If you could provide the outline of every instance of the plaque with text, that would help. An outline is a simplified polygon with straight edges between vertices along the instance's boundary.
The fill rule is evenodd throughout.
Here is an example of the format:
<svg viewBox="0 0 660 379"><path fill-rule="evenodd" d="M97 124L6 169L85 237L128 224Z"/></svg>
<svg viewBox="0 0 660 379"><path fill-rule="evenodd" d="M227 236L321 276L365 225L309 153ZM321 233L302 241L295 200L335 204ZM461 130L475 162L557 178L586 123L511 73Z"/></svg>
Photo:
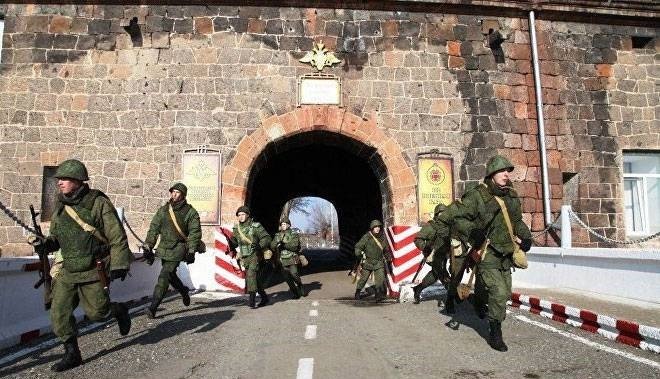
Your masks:
<svg viewBox="0 0 660 379"><path fill-rule="evenodd" d="M184 153L183 158L182 182L188 187L187 201L198 211L200 218L200 222L204 224L217 224L219 217L219 208L221 173L221 156L219 152L213 153Z"/></svg>
<svg viewBox="0 0 660 379"><path fill-rule="evenodd" d="M447 205L451 203L454 199L453 188L453 160L449 157L420 157L418 160L418 200L419 218L420 222L426 222L433 218L433 214L435 206L440 203Z"/></svg>
<svg viewBox="0 0 660 379"><path fill-rule="evenodd" d="M298 83L298 105L342 105L341 92L341 79L332 75L314 74L316 75L306 75L299 78Z"/></svg>

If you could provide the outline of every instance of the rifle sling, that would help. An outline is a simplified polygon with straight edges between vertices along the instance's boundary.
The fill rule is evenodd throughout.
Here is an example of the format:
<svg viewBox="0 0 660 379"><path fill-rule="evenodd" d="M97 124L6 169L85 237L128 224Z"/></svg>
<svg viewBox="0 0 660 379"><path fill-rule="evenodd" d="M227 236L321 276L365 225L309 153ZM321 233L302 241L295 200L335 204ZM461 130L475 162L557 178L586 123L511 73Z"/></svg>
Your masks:
<svg viewBox="0 0 660 379"><path fill-rule="evenodd" d="M173 209L171 205L172 204L169 204L168 209L169 215L172 222L178 234L185 240L187 240L187 237L183 232L178 223Z"/></svg>
<svg viewBox="0 0 660 379"><path fill-rule="evenodd" d="M106 237L102 235L100 231L94 227L83 221L74 209L74 208L68 205L65 205L64 208L67 214L86 232L91 234L104 244L108 244L109 242Z"/></svg>

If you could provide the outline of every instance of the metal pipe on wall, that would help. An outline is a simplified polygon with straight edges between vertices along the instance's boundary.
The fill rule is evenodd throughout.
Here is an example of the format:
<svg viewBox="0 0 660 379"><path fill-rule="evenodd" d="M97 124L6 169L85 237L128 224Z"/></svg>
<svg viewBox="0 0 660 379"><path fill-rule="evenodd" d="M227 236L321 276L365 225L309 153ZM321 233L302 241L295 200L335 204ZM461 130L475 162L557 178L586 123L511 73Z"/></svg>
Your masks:
<svg viewBox="0 0 660 379"><path fill-rule="evenodd" d="M541 168L544 216L545 226L548 227L552 222L550 204L550 194L547 163L547 156L545 136L544 116L543 109L543 102L538 55L535 24L535 15L533 10L529 12L529 21L530 43L531 49L535 91L537 118L539 138L539 143L541 155Z"/></svg>

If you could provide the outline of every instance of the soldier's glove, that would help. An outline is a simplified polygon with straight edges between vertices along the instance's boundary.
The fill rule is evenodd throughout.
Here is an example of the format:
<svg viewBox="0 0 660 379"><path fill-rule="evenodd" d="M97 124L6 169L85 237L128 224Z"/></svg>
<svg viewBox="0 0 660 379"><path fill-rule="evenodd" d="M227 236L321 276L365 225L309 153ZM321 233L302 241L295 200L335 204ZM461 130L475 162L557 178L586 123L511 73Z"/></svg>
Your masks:
<svg viewBox="0 0 660 379"><path fill-rule="evenodd" d="M486 240L486 236L483 230L479 229L474 229L470 232L469 239L471 241L471 245L477 248L481 248L481 247Z"/></svg>
<svg viewBox="0 0 660 379"><path fill-rule="evenodd" d="M424 257L428 257L432 252L433 251L432 247L430 243L428 243L424 248L422 251Z"/></svg>
<svg viewBox="0 0 660 379"><path fill-rule="evenodd" d="M284 247L284 243L283 241L279 241L277 244L277 248L280 249L282 249Z"/></svg>
<svg viewBox="0 0 660 379"><path fill-rule="evenodd" d="M150 246L146 245L141 246L141 248L143 252L143 256L146 263L151 266L154 263L155 259L155 254L153 250Z"/></svg>
<svg viewBox="0 0 660 379"><path fill-rule="evenodd" d="M532 239L522 239L520 244L519 244L521 249L523 252L527 252L531 249L532 243Z"/></svg>
<svg viewBox="0 0 660 379"><path fill-rule="evenodd" d="M33 246L34 247L39 247L43 245L44 243L45 242L41 239L40 239L34 235L31 235L27 237L27 243Z"/></svg>
<svg viewBox="0 0 660 379"><path fill-rule="evenodd" d="M113 280L117 279L121 279L121 281L124 281L128 273L128 270L126 269L118 269L114 270L111 270L110 273L110 279Z"/></svg>

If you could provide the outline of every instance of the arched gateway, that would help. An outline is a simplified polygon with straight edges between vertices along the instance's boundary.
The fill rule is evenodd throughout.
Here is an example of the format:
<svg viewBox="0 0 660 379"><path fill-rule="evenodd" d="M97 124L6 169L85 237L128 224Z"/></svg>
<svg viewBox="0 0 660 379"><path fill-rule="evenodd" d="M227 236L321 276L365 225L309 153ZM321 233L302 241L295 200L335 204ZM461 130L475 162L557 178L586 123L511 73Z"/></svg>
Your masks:
<svg viewBox="0 0 660 379"><path fill-rule="evenodd" d="M416 180L413 169L408 165L397 142L378 127L375 115L364 119L341 108L332 106L310 106L300 108L285 114L272 116L264 120L257 130L242 139L232 159L224 169L222 180L222 206L221 223L226 224L234 223L236 207L246 203L254 209L255 216L272 230L275 226L282 206L287 200L299 196L319 196L331 201L337 208L340 226L340 234L345 237L351 237L364 232L370 218L382 218L389 224L417 224Z"/></svg>

